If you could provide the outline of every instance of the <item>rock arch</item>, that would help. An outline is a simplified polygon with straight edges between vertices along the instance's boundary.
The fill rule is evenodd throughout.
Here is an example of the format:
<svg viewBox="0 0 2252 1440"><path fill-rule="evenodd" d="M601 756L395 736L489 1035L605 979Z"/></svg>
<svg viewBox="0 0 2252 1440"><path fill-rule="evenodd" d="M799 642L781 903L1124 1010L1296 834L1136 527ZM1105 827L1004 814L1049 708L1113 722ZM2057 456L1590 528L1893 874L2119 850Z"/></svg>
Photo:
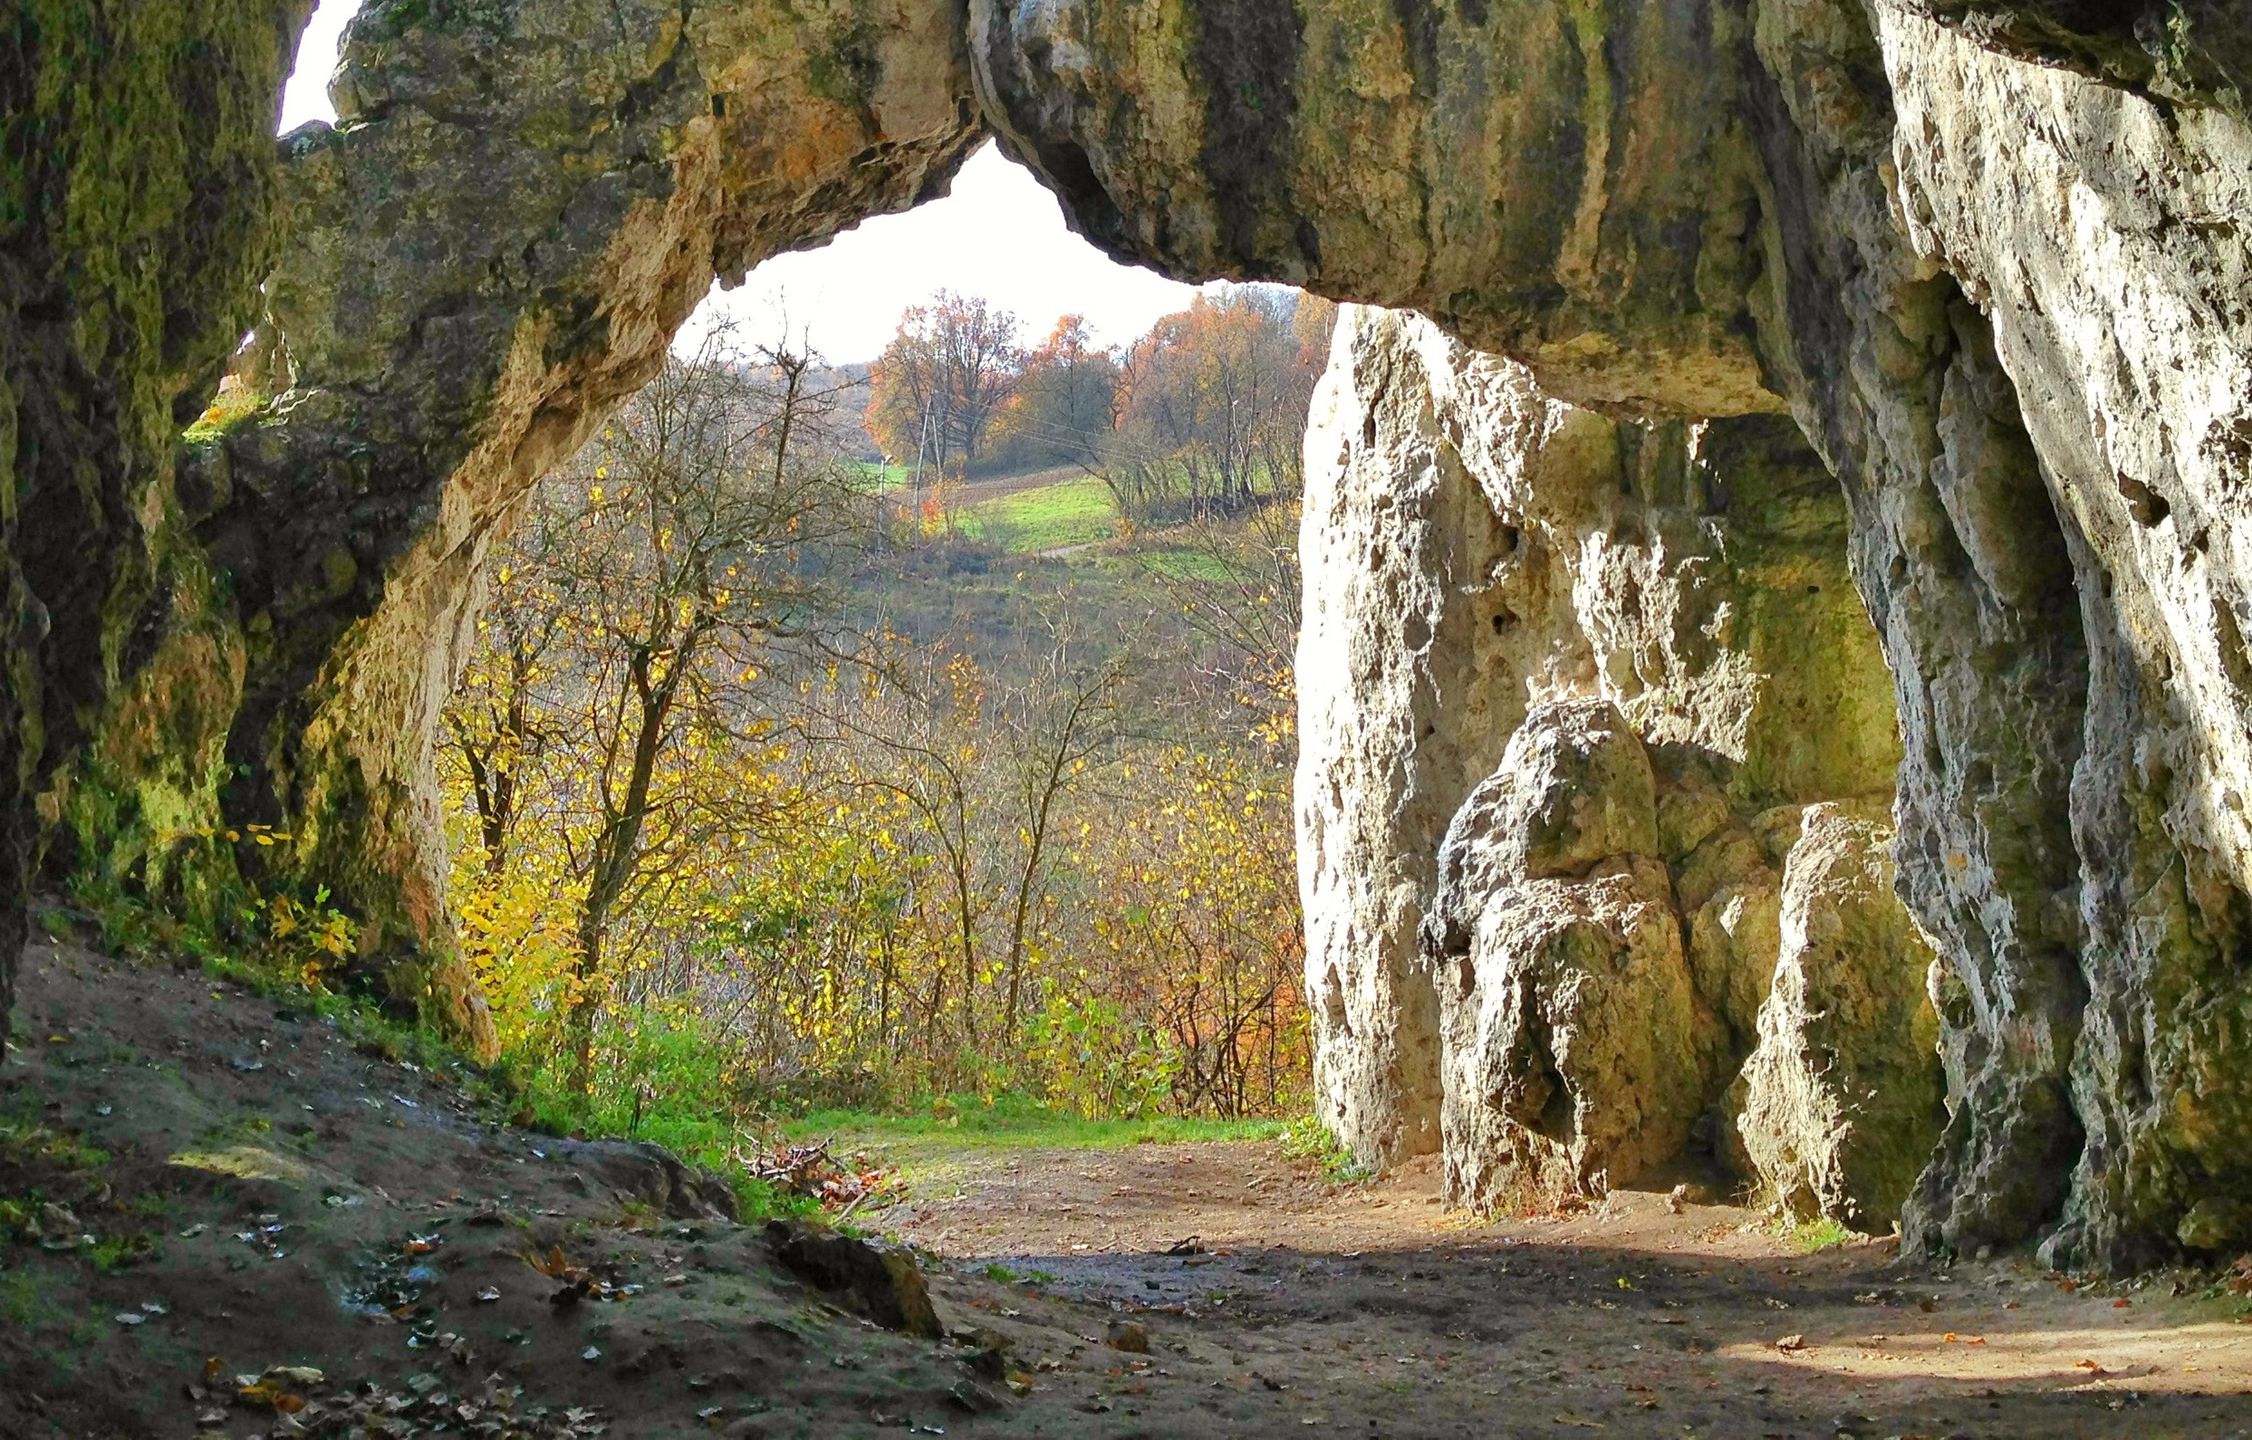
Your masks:
<svg viewBox="0 0 2252 1440"><path fill-rule="evenodd" d="M1951 1120L1908 1212L1916 1240L1965 1248L2045 1236L2051 1257L2123 1265L2252 1242L2252 1217L2213 1202L2252 1179L2246 926L2252 925L2252 704L2242 640L2252 609L2241 486L2252 457L2246 24L2221 0L2091 8L2044 0L1709 0L1660 7L1497 0L1371 9L1337 0L764 3L760 0L377 0L353 34L340 133L298 138L288 165L290 250L268 294L296 388L269 416L166 472L171 402L202 387L262 265L267 195L255 134L301 4L154 6L168 46L210 45L229 94L152 90L149 113L199 139L188 198L148 184L125 209L166 283L73 267L124 243L75 224L57 186L122 143L114 116L9 102L12 157L49 132L65 144L6 173L42 203L0 216L44 268L5 271L12 451L9 840L19 870L43 790L59 865L134 869L158 891L192 892L197 818L270 815L290 833L288 864L337 879L386 934L433 922L417 738L473 590L481 537L530 478L643 373L707 279L929 192L984 128L1040 172L1099 244L1186 275L1260 275L1425 312L1474 345L1515 355L1560 398L1641 415L1701 418L1788 412L1844 488L1855 574L1894 676L1901 734L1897 853L1903 891L1943 955L1938 997ZM3 77L101 63L145 40L41 6ZM109 448L78 472L55 461L98 399ZM125 295L148 346L102 344L85 323ZM88 577L61 578L51 557L84 533L100 558ZM156 297L201 284L209 299L174 315Z"/></svg>

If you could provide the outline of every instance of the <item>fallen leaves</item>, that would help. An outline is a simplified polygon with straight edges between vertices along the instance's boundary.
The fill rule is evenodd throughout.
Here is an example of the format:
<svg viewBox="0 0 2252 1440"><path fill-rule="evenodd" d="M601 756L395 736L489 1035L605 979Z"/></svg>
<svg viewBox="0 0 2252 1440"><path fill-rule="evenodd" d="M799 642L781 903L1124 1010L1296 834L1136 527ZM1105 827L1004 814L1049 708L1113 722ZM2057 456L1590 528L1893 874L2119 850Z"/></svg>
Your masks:
<svg viewBox="0 0 2252 1440"><path fill-rule="evenodd" d="M523 1259L537 1272L562 1284L549 1298L549 1303L560 1310L586 1299L607 1302L638 1295L644 1287L639 1284L621 1284L599 1276L589 1269L570 1261L559 1245L550 1247L545 1253L529 1250L520 1252Z"/></svg>
<svg viewBox="0 0 2252 1440"><path fill-rule="evenodd" d="M842 1207L849 1213L876 1195L887 1179L882 1168L841 1162L832 1153L828 1141L799 1144L735 1146L731 1156L751 1175L791 1195L810 1198L831 1209Z"/></svg>
<svg viewBox="0 0 2252 1440"><path fill-rule="evenodd" d="M478 1440L594 1440L609 1428L599 1411L589 1407L552 1408L524 1403L525 1391L497 1372L459 1391L449 1391L437 1373L418 1372L396 1389L371 1380L337 1389L322 1370L310 1366L276 1365L255 1374L226 1375L223 1361L214 1356L204 1365L201 1383L187 1386L187 1396L196 1406L195 1423L203 1432L225 1430L230 1420L228 1407L281 1417L272 1435L412 1437L435 1434L468 1436Z"/></svg>

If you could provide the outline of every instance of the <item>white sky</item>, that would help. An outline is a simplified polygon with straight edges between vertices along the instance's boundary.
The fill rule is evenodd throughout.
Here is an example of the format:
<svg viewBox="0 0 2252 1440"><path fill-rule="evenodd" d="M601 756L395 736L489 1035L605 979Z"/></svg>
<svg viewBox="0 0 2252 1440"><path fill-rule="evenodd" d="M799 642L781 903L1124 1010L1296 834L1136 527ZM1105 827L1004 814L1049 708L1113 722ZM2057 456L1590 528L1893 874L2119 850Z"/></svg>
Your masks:
<svg viewBox="0 0 2252 1440"><path fill-rule="evenodd" d="M1117 264L1069 231L1056 201L1027 171L1007 161L989 143L966 162L949 195L904 214L873 218L819 249L780 255L757 268L735 292L714 291L691 319L680 344L692 345L707 317L720 312L735 318L749 339L778 338L786 316L791 338L805 337L826 359L839 362L872 359L890 338L903 308L924 301L939 287L983 296L1020 316L1028 343L1038 342L1062 313L1083 313L1104 343L1121 344L1136 338L1163 314L1186 307L1195 290L1138 267ZM334 119L326 91L342 29L361 0L321 0L302 41L298 68L284 94L280 127L285 132L310 119Z"/></svg>

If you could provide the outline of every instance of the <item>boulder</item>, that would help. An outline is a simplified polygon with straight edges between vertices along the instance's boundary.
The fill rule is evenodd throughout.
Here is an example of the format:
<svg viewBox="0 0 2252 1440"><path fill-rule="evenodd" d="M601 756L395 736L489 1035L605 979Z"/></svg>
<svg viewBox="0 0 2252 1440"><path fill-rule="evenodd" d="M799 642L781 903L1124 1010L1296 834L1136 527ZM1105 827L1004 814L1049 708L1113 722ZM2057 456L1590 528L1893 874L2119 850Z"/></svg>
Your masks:
<svg viewBox="0 0 2252 1440"><path fill-rule="evenodd" d="M1442 846L1436 903L1424 930L1425 953L1439 973L1446 1192L1453 1201L1485 1209L1570 1194L1599 1195L1679 1153L1704 1103L1712 1035L1694 992L1666 870L1657 860L1656 806L1648 755L1615 707L1597 699L1538 706L1514 736L1500 766L1457 812Z"/></svg>
<svg viewBox="0 0 2252 1440"><path fill-rule="evenodd" d="M887 1241L862 1239L815 1224L770 1219L765 1234L778 1263L807 1284L838 1296L874 1323L925 1339L937 1339L944 1333L918 1265L909 1250Z"/></svg>
<svg viewBox="0 0 2252 1440"><path fill-rule="evenodd" d="M1488 1210L1546 1203L1566 1195L1599 1196L1679 1155L1706 1103L1710 1019L1701 1016L1661 868L1643 858L1587 879L1527 879L1487 898L1466 951L1453 959L1441 988L1445 1028L1445 1187L1449 1201Z"/></svg>
<svg viewBox="0 0 2252 1440"><path fill-rule="evenodd" d="M1803 1217L1826 1216L1867 1232L1894 1223L1935 1146L1944 1116L1936 1014L1928 993L1931 947L1895 896L1889 820L1865 807L1826 804L1809 807L1784 867L1780 914L1781 946L1769 991L1758 1013L1758 1045L1744 1065L1734 1129L1762 1188L1788 1211Z"/></svg>

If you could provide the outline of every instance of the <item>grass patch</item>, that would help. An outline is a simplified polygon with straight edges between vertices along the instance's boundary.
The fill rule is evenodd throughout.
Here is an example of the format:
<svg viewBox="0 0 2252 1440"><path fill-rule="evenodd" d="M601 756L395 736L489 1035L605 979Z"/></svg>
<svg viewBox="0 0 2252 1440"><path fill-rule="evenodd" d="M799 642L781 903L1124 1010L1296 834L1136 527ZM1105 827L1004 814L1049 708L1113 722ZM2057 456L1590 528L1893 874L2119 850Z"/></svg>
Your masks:
<svg viewBox="0 0 2252 1440"><path fill-rule="evenodd" d="M1373 1172L1359 1161L1318 1118L1309 1115L1288 1125L1281 1134L1280 1151L1287 1159L1316 1165L1328 1181L1343 1184L1357 1183L1372 1178Z"/></svg>
<svg viewBox="0 0 2252 1440"><path fill-rule="evenodd" d="M10 1118L0 1120L0 1171L38 1171L53 1174L95 1176L106 1166L111 1158L107 1152L74 1135L51 1129L38 1123Z"/></svg>
<svg viewBox="0 0 2252 1440"><path fill-rule="evenodd" d="M1859 1238L1857 1234L1829 1216L1806 1221L1785 1214L1774 1222L1771 1231L1802 1253L1811 1254L1845 1245Z"/></svg>
<svg viewBox="0 0 2252 1440"><path fill-rule="evenodd" d="M1276 1138L1287 1128L1277 1120L1222 1120L1162 1116L1133 1119L1084 1117L1051 1109L1026 1098L1003 1096L986 1103L971 1097L949 1097L914 1115L886 1115L843 1109L815 1110L785 1122L783 1131L793 1139L828 1139L844 1149L894 1147L991 1150L1044 1148L1111 1149L1158 1143L1202 1143Z"/></svg>
<svg viewBox="0 0 2252 1440"><path fill-rule="evenodd" d="M1220 557L1207 550L1168 546L1154 546L1134 554L1139 567L1149 573L1165 579L1182 579L1213 583L1224 583L1234 578L1234 574Z"/></svg>
<svg viewBox="0 0 2252 1440"><path fill-rule="evenodd" d="M1117 514L1108 486L1093 476L1080 476L1065 481L1021 490L970 505L959 520L964 535L990 541L1016 553L1035 553L1066 546L1100 542L1114 537Z"/></svg>
<svg viewBox="0 0 2252 1440"><path fill-rule="evenodd" d="M855 463L861 488L874 493L885 493L905 488L912 476L912 468L904 464L861 461Z"/></svg>

